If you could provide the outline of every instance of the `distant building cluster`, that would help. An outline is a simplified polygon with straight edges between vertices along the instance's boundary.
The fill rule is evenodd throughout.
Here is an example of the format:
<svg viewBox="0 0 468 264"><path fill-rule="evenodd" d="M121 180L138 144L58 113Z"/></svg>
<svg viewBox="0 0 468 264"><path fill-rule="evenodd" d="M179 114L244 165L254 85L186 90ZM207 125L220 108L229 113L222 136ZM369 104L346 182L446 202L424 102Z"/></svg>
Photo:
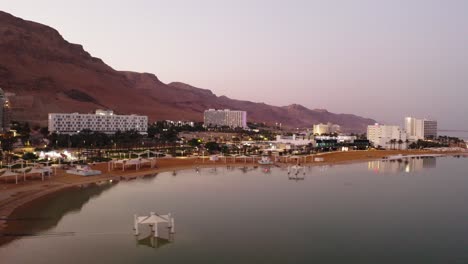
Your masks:
<svg viewBox="0 0 468 264"><path fill-rule="evenodd" d="M247 111L236 111L227 109L221 110L209 109L204 112L204 127L219 127L242 128L247 128Z"/></svg>
<svg viewBox="0 0 468 264"><path fill-rule="evenodd" d="M408 147L408 143L426 139L433 139L437 137L437 132L438 126L436 120L420 119L413 117L406 117L404 121L404 129L399 126L389 125L383 125L377 124L368 126L367 135L368 140L373 143L375 147L379 146L388 149L392 148L405 149Z"/></svg>
<svg viewBox="0 0 468 264"><path fill-rule="evenodd" d="M298 149L305 147L311 147L320 149L339 150L344 151L360 149L363 150L367 149L370 145L369 141L365 139L359 139L355 136L342 135L332 136L318 136L307 133L305 134L293 134L292 136L280 135L276 136L276 140L267 142L269 145L268 151L278 151Z"/></svg>
<svg viewBox="0 0 468 264"><path fill-rule="evenodd" d="M0 133L5 133L10 131L11 117L11 107L9 101L4 92L0 87Z"/></svg>
<svg viewBox="0 0 468 264"><path fill-rule="evenodd" d="M94 114L64 113L49 113L48 120L49 131L57 133L72 134L85 130L90 130L94 132L99 132L112 134L118 131L127 131L134 130L142 134L147 133L148 125L148 116L132 115L116 115L110 110L102 110L98 109Z"/></svg>
<svg viewBox="0 0 468 264"><path fill-rule="evenodd" d="M313 134L316 135L332 134L340 132L341 128L339 125L330 123L324 124L320 123L313 126Z"/></svg>

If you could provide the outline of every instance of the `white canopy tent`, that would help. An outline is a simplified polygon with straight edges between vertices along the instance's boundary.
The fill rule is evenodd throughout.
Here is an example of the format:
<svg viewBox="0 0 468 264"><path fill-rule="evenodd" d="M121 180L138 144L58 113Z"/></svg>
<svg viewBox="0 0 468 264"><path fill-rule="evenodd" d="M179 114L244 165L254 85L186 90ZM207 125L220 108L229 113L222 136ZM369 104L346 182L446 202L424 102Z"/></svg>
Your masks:
<svg viewBox="0 0 468 264"><path fill-rule="evenodd" d="M154 233L154 237L158 237L158 224L163 223L167 223L170 230L170 233L175 233L175 228L174 219L171 215L170 213L166 215L159 215L154 212L151 212L149 216L139 216L135 214L134 217L134 225L135 235L139 235L139 225L141 224L145 224L149 225Z"/></svg>
<svg viewBox="0 0 468 264"><path fill-rule="evenodd" d="M3 170L0 170L0 178L7 179L8 177L12 177L14 176L16 180L16 184L18 184L18 178L19 174L10 170L5 169L1 169Z"/></svg>

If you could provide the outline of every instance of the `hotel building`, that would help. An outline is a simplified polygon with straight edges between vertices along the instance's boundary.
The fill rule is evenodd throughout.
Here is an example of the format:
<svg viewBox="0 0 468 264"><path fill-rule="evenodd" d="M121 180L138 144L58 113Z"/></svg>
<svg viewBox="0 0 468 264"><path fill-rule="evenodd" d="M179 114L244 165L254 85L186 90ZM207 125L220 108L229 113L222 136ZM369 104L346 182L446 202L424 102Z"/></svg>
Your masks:
<svg viewBox="0 0 468 264"><path fill-rule="evenodd" d="M9 101L6 96L3 90L0 87L0 133L5 133L10 131L11 117L11 110Z"/></svg>
<svg viewBox="0 0 468 264"><path fill-rule="evenodd" d="M127 131L134 130L142 134L146 134L148 126L148 116L130 115L116 115L110 110L96 110L94 114L64 113L50 113L48 117L48 124L50 132L69 134L79 133L81 131L86 130L90 130L94 132L100 132L110 134L112 134L118 131Z"/></svg>
<svg viewBox="0 0 468 264"><path fill-rule="evenodd" d="M386 149L396 148L401 149L406 149L406 138L407 140L406 132L398 126L386 125L374 124L376 125L369 125L367 129L367 139L374 144L375 147L380 146ZM404 142L401 144L397 143L399 142Z"/></svg>
<svg viewBox="0 0 468 264"><path fill-rule="evenodd" d="M316 135L320 135L318 136L325 134L339 133L340 131L340 126L335 124L330 123L324 124L320 123L313 126L313 134Z"/></svg>
<svg viewBox="0 0 468 264"><path fill-rule="evenodd" d="M422 119L418 119L413 117L406 117L405 120L405 131L406 129L408 139L412 141L416 141L420 139L436 138L437 136L437 121L433 120Z"/></svg>
<svg viewBox="0 0 468 264"><path fill-rule="evenodd" d="M204 112L204 127L221 127L226 126L232 128L247 128L247 111L235 111L227 109L221 110L209 109Z"/></svg>

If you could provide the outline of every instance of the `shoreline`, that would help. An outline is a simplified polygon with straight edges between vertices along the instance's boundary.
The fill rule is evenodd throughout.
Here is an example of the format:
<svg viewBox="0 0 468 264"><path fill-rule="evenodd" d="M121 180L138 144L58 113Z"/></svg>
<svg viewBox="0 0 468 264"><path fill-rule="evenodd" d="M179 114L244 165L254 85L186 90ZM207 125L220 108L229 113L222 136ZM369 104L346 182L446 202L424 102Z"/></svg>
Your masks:
<svg viewBox="0 0 468 264"><path fill-rule="evenodd" d="M33 202L64 190L111 180L121 181L130 180L154 174L166 172L202 168L208 168L229 166L242 167L253 167L264 166L252 161L245 162L240 160L236 162L228 161L205 161L195 158L168 158L168 159L157 159L158 168L145 168L138 170L116 171L107 172L107 163L103 163L92 165L93 169L98 169L103 171L103 175L86 177L74 175L68 175L63 171L57 171L57 174L44 181L36 181L22 182L19 186L15 184L0 184L0 194L0 246L8 243L16 239L16 237L1 236L5 232L11 231L11 225L8 225L8 219L23 207ZM333 152L320 155L325 160L321 162L314 162L314 161L302 163L302 165L313 166L320 166L343 165L380 160L385 157L401 154L406 156L436 154L443 156L448 156L466 154L466 152L451 152L443 153L432 151L379 151ZM295 165L296 161L291 162L278 162L269 166L278 167L291 165Z"/></svg>

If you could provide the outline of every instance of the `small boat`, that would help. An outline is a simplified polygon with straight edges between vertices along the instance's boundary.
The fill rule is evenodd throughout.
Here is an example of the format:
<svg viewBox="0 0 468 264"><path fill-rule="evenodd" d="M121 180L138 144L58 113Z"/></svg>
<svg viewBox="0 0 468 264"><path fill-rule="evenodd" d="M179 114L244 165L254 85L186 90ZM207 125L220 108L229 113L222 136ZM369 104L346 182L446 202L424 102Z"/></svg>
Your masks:
<svg viewBox="0 0 468 264"><path fill-rule="evenodd" d="M274 164L272 160L267 156L262 156L260 160L258 160L258 163L261 165L270 165Z"/></svg>

